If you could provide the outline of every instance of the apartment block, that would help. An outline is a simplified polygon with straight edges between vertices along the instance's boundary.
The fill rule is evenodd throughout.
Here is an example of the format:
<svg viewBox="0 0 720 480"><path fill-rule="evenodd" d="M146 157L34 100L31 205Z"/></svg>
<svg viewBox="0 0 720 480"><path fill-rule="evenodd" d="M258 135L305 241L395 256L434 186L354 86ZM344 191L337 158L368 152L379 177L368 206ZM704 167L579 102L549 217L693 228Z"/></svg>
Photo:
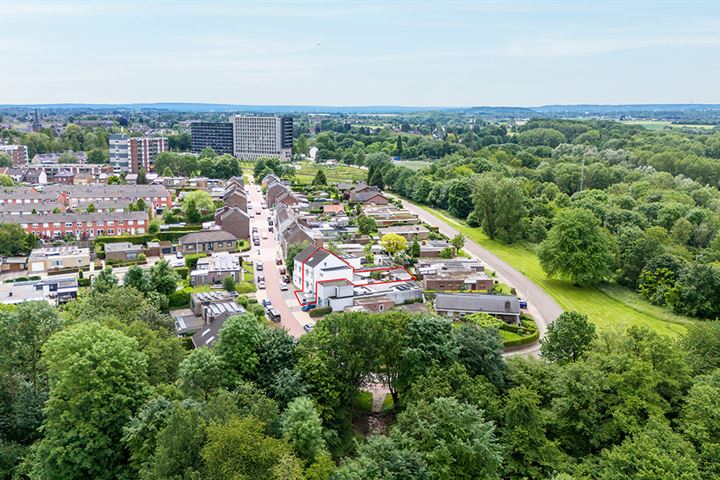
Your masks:
<svg viewBox="0 0 720 480"><path fill-rule="evenodd" d="M276 117L244 116L238 115L231 118L234 129L234 155L239 159L254 160L264 157L274 157L283 160L290 160L292 153L293 129L293 119L289 117Z"/></svg>
<svg viewBox="0 0 720 480"><path fill-rule="evenodd" d="M28 151L26 145L0 145L0 153L4 153L10 156L12 162L12 166L22 166L28 164L29 159L28 156Z"/></svg>
<svg viewBox="0 0 720 480"><path fill-rule="evenodd" d="M138 173L142 167L148 172L154 171L154 160L158 154L168 150L168 142L167 138L161 137L128 137L122 134L115 134L109 136L109 149L110 163L115 174L126 173Z"/></svg>
<svg viewBox="0 0 720 480"><path fill-rule="evenodd" d="M168 139L164 137L132 137L129 142L130 164L130 169L131 173L138 174L143 167L147 173L154 171L154 160L158 154L168 150Z"/></svg>
<svg viewBox="0 0 720 480"><path fill-rule="evenodd" d="M194 153L199 153L206 148L211 148L218 154L234 154L234 125L230 122L193 122L190 124L191 136L191 151Z"/></svg>

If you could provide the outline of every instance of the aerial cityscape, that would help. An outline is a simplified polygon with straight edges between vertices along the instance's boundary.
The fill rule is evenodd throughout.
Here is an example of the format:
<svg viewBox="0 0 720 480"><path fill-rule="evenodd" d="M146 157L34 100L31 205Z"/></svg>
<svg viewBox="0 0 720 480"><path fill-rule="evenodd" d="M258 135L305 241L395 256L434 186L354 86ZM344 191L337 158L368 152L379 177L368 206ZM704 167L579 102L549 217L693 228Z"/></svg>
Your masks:
<svg viewBox="0 0 720 480"><path fill-rule="evenodd" d="M0 480L90 479L195 480L425 480L446 479L629 480L720 479L720 100L716 84L720 69L720 6L710 2L464 1L169 1L0 1L0 49L6 66L0 78L0 334Z"/></svg>

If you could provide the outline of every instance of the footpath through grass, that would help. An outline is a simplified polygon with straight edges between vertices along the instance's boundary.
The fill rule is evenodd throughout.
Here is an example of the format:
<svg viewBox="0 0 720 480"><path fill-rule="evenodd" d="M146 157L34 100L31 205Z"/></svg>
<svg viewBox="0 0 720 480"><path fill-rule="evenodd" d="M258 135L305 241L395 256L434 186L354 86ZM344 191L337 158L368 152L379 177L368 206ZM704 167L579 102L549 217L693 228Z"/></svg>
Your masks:
<svg viewBox="0 0 720 480"><path fill-rule="evenodd" d="M580 287L563 280L547 278L535 253L527 245L517 244L510 245L490 239L478 228L472 228L441 211L424 206L417 205L425 210L440 217L455 229L482 246L522 273L546 291L564 310L574 310L588 315L589 319L601 329L619 325L628 326L646 326L659 333L675 336L686 332L686 326L694 320L681 316L646 302L636 293L628 289L615 285L605 285L598 287Z"/></svg>

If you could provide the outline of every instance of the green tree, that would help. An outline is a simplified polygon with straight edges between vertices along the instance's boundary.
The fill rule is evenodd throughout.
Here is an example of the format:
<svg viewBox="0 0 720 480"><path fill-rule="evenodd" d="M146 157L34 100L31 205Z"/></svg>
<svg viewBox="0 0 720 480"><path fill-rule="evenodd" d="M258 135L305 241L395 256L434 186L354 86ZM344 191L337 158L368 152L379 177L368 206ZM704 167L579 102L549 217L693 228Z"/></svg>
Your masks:
<svg viewBox="0 0 720 480"><path fill-rule="evenodd" d="M93 293L105 293L109 292L112 288L118 285L118 278L114 275L111 267L105 267L98 275L94 280L93 285Z"/></svg>
<svg viewBox="0 0 720 480"><path fill-rule="evenodd" d="M159 261L150 268L150 284L153 290L165 295L169 295L175 292L177 288L177 283L179 279L178 274L173 270L168 261Z"/></svg>
<svg viewBox="0 0 720 480"><path fill-rule="evenodd" d="M235 285L235 281L233 276L227 276L223 278L223 287L226 291L231 292L235 292L236 290Z"/></svg>
<svg viewBox="0 0 720 480"><path fill-rule="evenodd" d="M371 217L364 215L359 215L357 219L358 230L360 234L365 235L369 235L377 231L377 225L375 219Z"/></svg>
<svg viewBox="0 0 720 480"><path fill-rule="evenodd" d="M408 255L413 258L417 258L420 256L421 252L421 248L419 242L415 238L408 249Z"/></svg>
<svg viewBox="0 0 720 480"><path fill-rule="evenodd" d="M523 234L523 220L526 215L525 203L526 198L519 180L499 176L494 173L487 173L480 176L476 183L474 194L475 214L484 232L492 239L496 238L506 242L511 243L521 238Z"/></svg>
<svg viewBox="0 0 720 480"><path fill-rule="evenodd" d="M181 207L182 210L187 213L191 203L194 202L197 209L199 209L201 213L206 214L214 211L215 205L209 193L203 190L195 190L186 195L183 200Z"/></svg>
<svg viewBox="0 0 720 480"><path fill-rule="evenodd" d="M626 440L619 446L604 451L600 458L599 465L599 477L608 480L654 479L661 480L673 480L677 479L698 480L702 478L694 458L695 453L693 447L679 435L675 433L664 423L658 420L652 420L643 431L639 432Z"/></svg>
<svg viewBox="0 0 720 480"><path fill-rule="evenodd" d="M692 367L695 374L707 374L720 367L720 337L720 321L707 321L703 322L694 322L687 326L687 335L682 337L681 343L687 354L688 361Z"/></svg>
<svg viewBox="0 0 720 480"><path fill-rule="evenodd" d="M58 163L65 164L73 164L78 163L78 159L77 158L73 153L69 152L63 152L58 159Z"/></svg>
<svg viewBox="0 0 720 480"><path fill-rule="evenodd" d="M109 151L105 148L95 148L87 152L87 162L93 164L105 164L109 162Z"/></svg>
<svg viewBox="0 0 720 480"><path fill-rule="evenodd" d="M395 434L390 436L374 435L368 437L366 442L358 445L357 454L354 458L346 459L341 467L336 472L332 478L339 480L428 480L430 476L425 463L421 454L400 435Z"/></svg>
<svg viewBox="0 0 720 480"><path fill-rule="evenodd" d="M327 180L324 172L322 169L318 169L313 179L311 184L315 186L322 186L327 185Z"/></svg>
<svg viewBox="0 0 720 480"><path fill-rule="evenodd" d="M148 183L147 176L147 172L145 168L141 167L138 172L136 183L139 185L144 185Z"/></svg>
<svg viewBox="0 0 720 480"><path fill-rule="evenodd" d="M214 349L223 360L225 364L244 376L252 376L256 371L259 361L257 351L263 339L263 327L255 316L249 313L245 313L228 318L219 333L219 339Z"/></svg>
<svg viewBox="0 0 720 480"><path fill-rule="evenodd" d="M163 479L182 479L201 478L200 473L202 469L201 453L207 437L207 423L201 412L201 406L190 402L184 402L173 407L163 427L158 431L155 450L145 474L143 478L148 480Z"/></svg>
<svg viewBox="0 0 720 480"><path fill-rule="evenodd" d="M463 234L459 233L450 240L450 242L456 250L459 256L460 252L461 254L462 249L465 245L465 237Z"/></svg>
<svg viewBox="0 0 720 480"><path fill-rule="evenodd" d="M720 370L714 370L712 374L697 377L694 384L688 394L680 416L680 426L684 437L694 445L699 454L699 465L704 478L717 478L720 473Z"/></svg>
<svg viewBox="0 0 720 480"><path fill-rule="evenodd" d="M710 264L695 263L691 265L683 271L678 286L678 300L674 305L675 310L686 315L703 318L714 319L720 318L720 304L717 300L717 295L720 290L720 268Z"/></svg>
<svg viewBox="0 0 720 480"><path fill-rule="evenodd" d="M3 152L0 152L0 167L12 167L12 158L7 154Z"/></svg>
<svg viewBox="0 0 720 480"><path fill-rule="evenodd" d="M183 205L185 208L185 218L187 222L193 224L199 224L202 220L202 216L196 205L195 201L190 200L190 201L184 200Z"/></svg>
<svg viewBox="0 0 720 480"><path fill-rule="evenodd" d="M304 242L292 244L287 247L286 258L285 260L287 272L293 272L294 266L294 258L303 250L309 245L307 241L302 241Z"/></svg>
<svg viewBox="0 0 720 480"><path fill-rule="evenodd" d="M157 446L157 440L158 434L165 426L173 408L173 403L164 396L160 395L147 401L132 418L124 428L122 441L129 451L129 460L132 467L139 473L141 478L148 476L147 471L152 465L153 455Z"/></svg>
<svg viewBox="0 0 720 480"><path fill-rule="evenodd" d="M487 479L498 478L500 471L502 446L496 441L493 423L484 420L481 410L452 398L439 398L430 403L422 401L409 405L407 409L398 416L397 427L410 443L422 456L430 472L432 478L460 478Z"/></svg>
<svg viewBox="0 0 720 480"><path fill-rule="evenodd" d="M560 212L556 217L546 240L541 243L538 252L538 256L543 269L550 277L557 276L567 277L574 283L580 285L589 285L597 283L608 277L614 264L614 254L612 240L605 230L601 228L598 219L587 209L568 209Z"/></svg>
<svg viewBox="0 0 720 480"><path fill-rule="evenodd" d="M123 282L123 286L134 288L141 292L148 292L151 288L151 283L150 279L144 270L140 266L134 265L129 268L124 277Z"/></svg>
<svg viewBox="0 0 720 480"><path fill-rule="evenodd" d="M160 220L157 218L153 218L149 223L148 229L148 233L152 235L159 233L160 229Z"/></svg>
<svg viewBox="0 0 720 480"><path fill-rule="evenodd" d="M11 177L7 175L3 174L0 174L0 186L2 186L6 187L15 185L15 183Z"/></svg>
<svg viewBox="0 0 720 480"><path fill-rule="evenodd" d="M589 322L586 315L573 311L564 312L556 319L548 325L546 337L541 340L541 351L543 356L549 360L560 363L574 362L580 359L588 349L592 341L596 338L595 325Z"/></svg>
<svg viewBox="0 0 720 480"><path fill-rule="evenodd" d="M234 417L223 423L211 423L207 430L208 440L202 451L207 477L216 480L235 480L241 478L255 479L266 478L272 478L273 469L285 458L294 456L287 442L264 435L264 424L253 417L240 418Z"/></svg>
<svg viewBox="0 0 720 480"><path fill-rule="evenodd" d="M471 323L464 323L454 331L458 348L458 359L466 368L471 375L483 375L495 386L500 387L504 385L505 363L502 356L503 350L502 340L496 328L483 328Z"/></svg>
<svg viewBox="0 0 720 480"><path fill-rule="evenodd" d="M506 447L504 453L504 475L510 478L540 479L553 478L553 473L559 470L564 458L557 446L547 438L547 417L540 407L540 399L537 393L525 386L519 386L509 390L506 398L503 403L503 409L504 419L501 434L502 443Z"/></svg>
<svg viewBox="0 0 720 480"><path fill-rule="evenodd" d="M220 388L228 382L229 376L226 371L227 367L216 352L206 347L202 347L192 351L184 361L179 365L179 376L186 391L193 394L201 394L206 401L212 392Z"/></svg>
<svg viewBox="0 0 720 480"><path fill-rule="evenodd" d="M310 465L325 449L325 441L323 435L322 421L311 399L307 397L300 397L290 402L281 419L283 438L288 441L299 457Z"/></svg>
<svg viewBox="0 0 720 480"><path fill-rule="evenodd" d="M118 447L122 437L122 429L143 401L147 385L145 356L137 350L137 342L116 331L94 324L79 324L58 333L49 339L44 348L44 359L48 367L50 392L45 411L46 418L43 424L43 438L37 446L32 474L40 478L70 479L77 478L113 479L126 477L129 473L126 450Z"/></svg>
<svg viewBox="0 0 720 480"><path fill-rule="evenodd" d="M307 137L302 133L296 140L294 146L294 153L301 155L306 155L308 151L308 144Z"/></svg>
<svg viewBox="0 0 720 480"><path fill-rule="evenodd" d="M94 204L93 203L89 203L86 209L87 214L88 213L94 213L96 212L96 208Z"/></svg>
<svg viewBox="0 0 720 480"><path fill-rule="evenodd" d="M396 234L390 233L382 236L379 242L382 248L386 251L391 255L403 252L407 249L407 241L403 236Z"/></svg>
<svg viewBox="0 0 720 480"><path fill-rule="evenodd" d="M164 177L172 177L174 176L173 172L169 166L166 166L162 172L161 176Z"/></svg>
<svg viewBox="0 0 720 480"><path fill-rule="evenodd" d="M418 377L425 374L432 366L447 366L456 361L458 354L458 346L453 331L452 323L449 319L433 316L423 316L412 319L407 325L402 339L399 366L399 383L403 389L407 389L414 381Z"/></svg>
<svg viewBox="0 0 720 480"><path fill-rule="evenodd" d="M8 224L0 224L0 255L7 256L13 256L21 254L27 254L34 245L34 241L31 241L31 236L27 235L20 225L6 223Z"/></svg>

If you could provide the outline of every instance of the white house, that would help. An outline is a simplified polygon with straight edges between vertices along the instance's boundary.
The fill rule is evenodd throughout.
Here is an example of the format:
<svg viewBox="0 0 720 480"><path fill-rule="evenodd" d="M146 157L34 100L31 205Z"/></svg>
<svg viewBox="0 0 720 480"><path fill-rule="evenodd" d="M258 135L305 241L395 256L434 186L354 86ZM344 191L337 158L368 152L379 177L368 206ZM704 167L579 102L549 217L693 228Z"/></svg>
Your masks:
<svg viewBox="0 0 720 480"><path fill-rule="evenodd" d="M343 279L351 281L353 278L353 268L345 261L331 252L327 250L313 246L309 246L294 257L293 278L293 283L298 287L303 290L304 297L314 297L315 295L318 282Z"/></svg>

